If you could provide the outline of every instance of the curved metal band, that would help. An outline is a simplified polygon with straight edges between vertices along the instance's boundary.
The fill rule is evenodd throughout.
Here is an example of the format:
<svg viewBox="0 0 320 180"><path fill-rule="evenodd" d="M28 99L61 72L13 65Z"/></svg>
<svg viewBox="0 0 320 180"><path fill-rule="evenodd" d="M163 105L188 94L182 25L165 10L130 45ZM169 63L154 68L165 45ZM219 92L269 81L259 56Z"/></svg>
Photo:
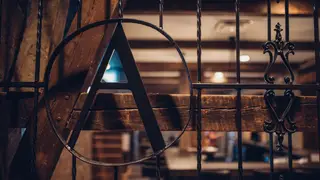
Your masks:
<svg viewBox="0 0 320 180"><path fill-rule="evenodd" d="M192 84L190 73L188 69L186 61L177 43L164 31L158 27L150 23L144 21L133 19L113 19L109 20L105 20L96 22L85 26L77 30L65 38L56 48L53 52L48 62L45 73L44 78L44 100L48 119L53 130L55 134L60 141L69 152L80 160L86 163L93 165L103 166L107 167L122 166L139 163L161 154L179 140L182 135L186 130L191 120L193 109L192 103L193 99ZM138 160L124 163L107 163L93 160L86 157L82 155L68 145L66 141L60 134L55 126L55 123L52 117L49 101L48 94L49 96L49 81L52 67L54 63L56 58L67 44L77 36L86 31L93 28L114 23L130 23L143 25L151 28L157 31L163 35L174 47L177 51L181 59L186 72L189 84L190 95L189 110L189 118L186 124L183 128L182 131L175 140L170 143L163 149L150 155Z"/></svg>

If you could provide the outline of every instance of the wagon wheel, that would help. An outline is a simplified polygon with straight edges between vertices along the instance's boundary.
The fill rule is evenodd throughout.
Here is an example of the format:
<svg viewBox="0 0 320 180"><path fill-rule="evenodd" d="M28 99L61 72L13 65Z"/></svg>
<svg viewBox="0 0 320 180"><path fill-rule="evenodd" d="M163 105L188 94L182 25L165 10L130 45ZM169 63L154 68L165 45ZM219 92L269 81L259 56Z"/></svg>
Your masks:
<svg viewBox="0 0 320 180"><path fill-rule="evenodd" d="M44 79L45 83L44 88L44 100L48 119L55 135L69 152L80 160L93 165L108 166L123 166L141 162L161 154L172 145L177 142L185 131L189 124L193 110L191 104L193 99L192 90L192 84L189 71L186 62L180 49L176 43L166 32L154 25L143 21L132 19L113 19L101 21L84 26L71 34L62 41L53 52L49 60L46 70ZM189 119L188 121L177 138L167 145L164 143L162 135L156 121L149 101L145 93L145 91L137 69L133 68L135 64L133 57L122 27L123 23L129 23L142 25L153 29L163 35L176 50L180 57L186 72L188 79L190 96L189 107ZM144 123L145 129L153 149L153 154L147 156L141 159L134 161L122 163L111 163L96 161L83 156L74 149L74 147L79 136L81 129L84 127L91 104L96 94L99 89L108 89L110 88L123 89L124 87L131 90L137 104L141 118ZM63 108L67 113L62 117L56 114L52 113L52 108L49 99L50 96L49 91L50 78L51 70L56 59L65 46L76 37L82 33L93 28L106 25L114 25L116 26L107 48L103 53L102 59L97 66L97 69L91 68L84 81L89 82L90 88L83 106L80 113L79 118L72 132L69 140L65 140L66 134L69 134L70 131L61 134L60 130L56 128L56 123L53 119L57 119L67 118L69 123L79 94L70 96L66 94L65 99L69 100L71 97L74 103L71 102L69 108ZM111 56L114 50L119 50L120 59L124 59L127 61L122 61L124 69L129 76L128 81L125 85L116 83L111 85L101 83L101 79ZM89 88L82 85L81 92L84 92ZM122 55L126 58L121 58Z"/></svg>

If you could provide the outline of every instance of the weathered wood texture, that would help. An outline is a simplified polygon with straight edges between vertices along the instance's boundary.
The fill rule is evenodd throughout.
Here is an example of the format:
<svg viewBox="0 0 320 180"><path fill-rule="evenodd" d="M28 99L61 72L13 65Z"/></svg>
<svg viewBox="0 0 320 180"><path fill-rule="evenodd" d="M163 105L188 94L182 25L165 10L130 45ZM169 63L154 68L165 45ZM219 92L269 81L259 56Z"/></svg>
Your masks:
<svg viewBox="0 0 320 180"><path fill-rule="evenodd" d="M21 6L27 1L24 0L20 1L16 0L2 0L1 12L2 16L1 23L1 37L0 42L1 40L0 47L0 81L4 80L8 75L9 70L15 55L15 51L19 45L19 41L20 41L23 34L24 27L25 11L27 9Z"/></svg>
<svg viewBox="0 0 320 180"><path fill-rule="evenodd" d="M21 137L21 129L17 128L7 128L10 127L20 127L19 124L15 124L28 118L29 114L33 107L33 105L26 107L24 101L18 93L14 93L10 92L11 93L0 93L0 113L1 117L0 134L0 161L1 159L0 169L5 171L0 177L0 178L6 179L6 177L2 176L7 174L11 163L16 151L17 151ZM24 125L26 124L21 124Z"/></svg>
<svg viewBox="0 0 320 180"><path fill-rule="evenodd" d="M70 131L63 131L66 121L68 115L71 111L74 103L78 96L79 91L90 66L97 63L99 54L98 50L105 46L109 41L105 38L110 36L113 26L108 26L108 28L102 27L93 29L77 37L65 47L63 61L55 64L52 70L52 75L50 79L50 86L55 86L61 77L63 81L59 90L53 89L51 94L54 99L52 102L52 112L62 120L59 123L59 131L67 136ZM61 40L63 35L69 1L58 0L44 2L43 34L41 54L41 68L40 79L42 80L49 55L56 46ZM39 179L50 179L63 147L57 139L47 121L45 109L42 102L40 103L37 141L37 147L36 152L37 156L36 163ZM20 81L33 81L34 75L34 66L36 35L36 28L37 0L33 0L27 27L25 31L18 60L16 67L16 79ZM29 173L30 169L30 157L26 156L25 150L30 142L29 136L24 136L12 164L10 178L13 179L30 179ZM105 0L98 0L94 1L83 1L82 16L82 25L105 19ZM76 30L76 20L74 20L69 32ZM116 5L116 0L112 0L110 9L114 10ZM72 74L80 74L83 74L73 79ZM28 128L26 134L31 133Z"/></svg>
<svg viewBox="0 0 320 180"><path fill-rule="evenodd" d="M99 94L91 109L92 109L86 129L109 130L144 130L135 102L131 94ZM236 96L208 95L203 95L202 100L202 118L203 130L226 131L237 131L235 118L236 108ZM149 98L161 130L166 131L170 131L180 130L186 123L189 117L189 95L171 95L149 94ZM242 127L243 131L263 131L263 126L264 120L270 119L270 115L265 103L263 96L242 96ZM296 97L295 103L293 109L293 116L297 124L298 131L315 131L317 122L316 101L316 97ZM68 127L72 129L76 119L83 104L86 94L82 94L79 99L72 116L73 120L69 123ZM282 97L278 97L276 101L285 107L286 100ZM193 121L188 128L188 130L196 130Z"/></svg>

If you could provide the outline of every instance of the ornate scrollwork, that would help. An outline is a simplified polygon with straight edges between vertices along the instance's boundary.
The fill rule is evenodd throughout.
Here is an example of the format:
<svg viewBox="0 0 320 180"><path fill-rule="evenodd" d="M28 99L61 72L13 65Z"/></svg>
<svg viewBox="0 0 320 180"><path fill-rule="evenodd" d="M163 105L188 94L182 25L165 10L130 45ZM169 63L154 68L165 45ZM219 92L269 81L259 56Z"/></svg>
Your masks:
<svg viewBox="0 0 320 180"><path fill-rule="evenodd" d="M294 51L295 47L293 43L289 42L285 42L283 41L281 33L283 30L281 27L280 23L277 23L274 30L276 33L275 40L266 42L263 46L264 50L263 54L267 53L269 54L270 60L269 64L265 72L264 78L267 83L273 84L275 80L274 78L269 75L273 65L276 61L278 57L279 56L280 56L285 66L289 72L291 77L284 77L284 80L286 84L291 84L293 83L295 79L294 74L288 60L289 55L291 54L295 55Z"/></svg>
<svg viewBox="0 0 320 180"><path fill-rule="evenodd" d="M271 113L271 120L266 120L264 123L264 130L269 133L276 133L278 138L277 148L278 152L283 150L283 139L286 132L292 133L296 131L296 127L295 122L290 115L290 111L294 102L295 97L293 91L289 89L285 89L284 96L289 98L289 101L286 107L280 116L278 115L276 106L275 96L275 92L270 89L266 91L264 96L267 106ZM279 55L290 74L290 77L284 77L285 84L292 84L295 78L291 67L288 60L289 55L292 54L294 55L294 44L290 42L283 42L281 33L283 30L278 22L274 29L276 32L275 40L266 42L263 47L264 49L264 54L267 53L269 54L270 60L269 64L266 69L264 77L265 81L269 84L274 84L275 78L270 76L269 74L273 66Z"/></svg>
<svg viewBox="0 0 320 180"><path fill-rule="evenodd" d="M282 152L283 148L283 138L286 132L293 133L296 131L296 125L295 121L291 118L290 113L290 111L294 102L294 94L291 90L287 89L284 93L284 96L290 98L289 102L283 113L282 113L280 117L277 112L275 107L274 107L276 103L274 99L275 98L275 94L273 90L267 90L264 97L268 108L271 112L272 118L272 120L266 120L264 123L264 130L267 132L272 133L276 133L278 137L277 150Z"/></svg>

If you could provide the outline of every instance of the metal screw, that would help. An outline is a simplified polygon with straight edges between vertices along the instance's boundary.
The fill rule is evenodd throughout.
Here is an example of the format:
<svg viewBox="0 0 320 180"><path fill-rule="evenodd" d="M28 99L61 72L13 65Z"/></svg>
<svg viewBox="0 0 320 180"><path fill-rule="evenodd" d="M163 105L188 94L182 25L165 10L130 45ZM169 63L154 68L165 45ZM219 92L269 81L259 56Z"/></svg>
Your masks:
<svg viewBox="0 0 320 180"><path fill-rule="evenodd" d="M70 98L69 94L68 96L67 94L64 98L65 100L69 100Z"/></svg>
<svg viewBox="0 0 320 180"><path fill-rule="evenodd" d="M59 122L62 120L61 116L58 116L57 119L58 123Z"/></svg>

